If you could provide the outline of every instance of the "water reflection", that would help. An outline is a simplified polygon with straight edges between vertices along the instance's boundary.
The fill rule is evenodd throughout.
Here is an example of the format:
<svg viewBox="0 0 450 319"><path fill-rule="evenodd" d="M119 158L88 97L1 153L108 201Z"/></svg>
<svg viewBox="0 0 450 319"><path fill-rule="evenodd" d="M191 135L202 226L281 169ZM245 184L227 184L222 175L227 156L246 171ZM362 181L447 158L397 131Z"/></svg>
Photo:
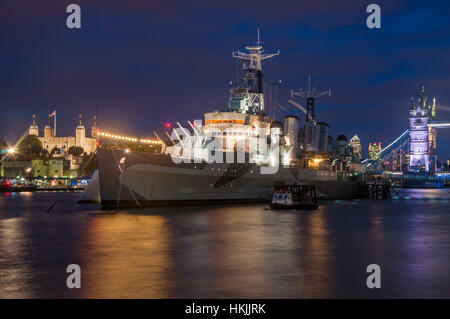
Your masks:
<svg viewBox="0 0 450 319"><path fill-rule="evenodd" d="M171 235L167 227L167 218L162 216L155 216L115 214L98 216L90 219L83 233L81 252L80 256L82 262L81 267L83 271L83 297L93 298L99 296L106 298L168 298L172 278L171 274L170 241Z"/></svg>
<svg viewBox="0 0 450 319"><path fill-rule="evenodd" d="M306 262L305 269L311 269L307 275L308 280L315 285L314 289L306 289L306 297L330 297L331 289L329 286L332 282L330 277L331 273L330 255L330 251L327 227L327 222L325 214L325 208L322 206L320 210L309 214L305 228L308 232L305 238L306 240L306 249L304 255L303 253Z"/></svg>
<svg viewBox="0 0 450 319"><path fill-rule="evenodd" d="M32 296L28 293L31 291L30 287L33 283L33 272L27 262L30 253L32 248L27 245L26 233L23 227L24 221L19 218L0 219L0 297L5 298L28 298Z"/></svg>
<svg viewBox="0 0 450 319"><path fill-rule="evenodd" d="M449 190L399 190L398 199L324 202L318 211L271 211L260 205L170 208L117 211L110 213L98 210L96 206L74 204L79 194L61 193L37 193L30 196L0 195L0 297L180 298L289 298L352 297L450 297L450 279L447 274L450 261L450 215L448 211ZM382 269L382 290L370 291L365 285L367 264L378 263ZM67 264L78 263L82 270L82 289L70 290L65 286ZM52 214L45 214L46 207L58 200Z"/></svg>

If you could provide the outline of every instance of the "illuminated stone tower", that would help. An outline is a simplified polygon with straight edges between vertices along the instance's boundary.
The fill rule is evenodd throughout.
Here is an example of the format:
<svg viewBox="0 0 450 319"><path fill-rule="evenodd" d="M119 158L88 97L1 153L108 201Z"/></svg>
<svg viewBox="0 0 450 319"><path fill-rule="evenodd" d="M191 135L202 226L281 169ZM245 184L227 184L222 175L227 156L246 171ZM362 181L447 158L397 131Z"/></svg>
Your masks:
<svg viewBox="0 0 450 319"><path fill-rule="evenodd" d="M429 172L434 172L436 168L436 162L437 158L436 153L436 129L428 126L430 122L436 116L436 110L435 99L433 99L433 105L427 104L427 97L425 94L424 87L422 87L422 91L417 103L416 105L412 98L410 108L410 134L410 147L409 151L410 155L410 159L409 170L416 172L422 171Z"/></svg>
<svg viewBox="0 0 450 319"><path fill-rule="evenodd" d="M91 129L91 137L97 139L98 135L97 118L96 114L94 117L94 124Z"/></svg>
<svg viewBox="0 0 450 319"><path fill-rule="evenodd" d="M54 133L53 129L50 124L50 117L46 126L45 124L44 131L44 137L49 138L54 137Z"/></svg>
<svg viewBox="0 0 450 319"><path fill-rule="evenodd" d="M75 146L78 146L84 148L85 142L85 128L82 124L82 116L80 113L79 118L79 124L76 128L76 133Z"/></svg>
<svg viewBox="0 0 450 319"><path fill-rule="evenodd" d="M39 134L39 129L37 125L36 124L36 117L34 113L33 115L33 119L32 123L29 128L29 133L27 134L32 135L38 136Z"/></svg>

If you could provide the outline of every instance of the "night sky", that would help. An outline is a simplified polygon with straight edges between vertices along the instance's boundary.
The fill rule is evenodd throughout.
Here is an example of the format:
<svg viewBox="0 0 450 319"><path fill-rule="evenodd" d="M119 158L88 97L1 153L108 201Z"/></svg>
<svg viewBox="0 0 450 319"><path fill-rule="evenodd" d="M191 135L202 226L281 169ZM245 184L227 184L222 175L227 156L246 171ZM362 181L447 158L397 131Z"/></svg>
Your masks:
<svg viewBox="0 0 450 319"><path fill-rule="evenodd" d="M83 114L84 122L89 130L98 103L100 127L113 132L150 138L154 129L163 132L165 122L203 119L203 113L227 106L229 81L236 81L237 62L231 56L232 52L256 41L256 29L261 27L261 37L267 53L280 50L281 54L263 65L267 81L282 79L283 83L276 92L276 99L289 110L277 113L280 118L289 113L305 117L287 103L290 89L306 88L305 74L310 71L314 76L317 89L332 89L332 96L318 99L316 112L319 120L330 123L331 135L345 134L349 139L355 134L360 135L365 153L369 142L381 141L386 144L402 133L408 126L409 99L413 96L417 99L423 84L430 98L436 97L438 118L450 120L450 46L450 1L298 1L166 1L120 0L97 1L47 1L1 0L0 6L0 136L12 143L26 131L35 112L41 131L47 120L47 115L56 109L58 117L57 136L73 135L79 113ZM82 12L82 29L66 28L66 7L71 3L80 4ZM368 29L366 25L366 6L374 2L381 6L381 29ZM441 160L450 158L450 129L438 131L438 155Z"/></svg>

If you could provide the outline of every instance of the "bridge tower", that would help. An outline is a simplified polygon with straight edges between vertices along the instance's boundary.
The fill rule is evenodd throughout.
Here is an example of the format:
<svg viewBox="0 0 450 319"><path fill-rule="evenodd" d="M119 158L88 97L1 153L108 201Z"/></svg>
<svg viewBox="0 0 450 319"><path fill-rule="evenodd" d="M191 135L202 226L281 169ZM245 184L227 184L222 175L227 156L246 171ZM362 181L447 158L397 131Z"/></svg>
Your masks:
<svg viewBox="0 0 450 319"><path fill-rule="evenodd" d="M410 110L410 115L409 119L410 123L409 129L410 141L410 150L409 148L410 157L409 170L416 172L422 171L429 172L435 172L437 159L436 150L436 129L427 125L435 118L436 112L435 99L433 99L433 105L427 104L428 100L423 86L422 91L416 104L413 99L411 99Z"/></svg>

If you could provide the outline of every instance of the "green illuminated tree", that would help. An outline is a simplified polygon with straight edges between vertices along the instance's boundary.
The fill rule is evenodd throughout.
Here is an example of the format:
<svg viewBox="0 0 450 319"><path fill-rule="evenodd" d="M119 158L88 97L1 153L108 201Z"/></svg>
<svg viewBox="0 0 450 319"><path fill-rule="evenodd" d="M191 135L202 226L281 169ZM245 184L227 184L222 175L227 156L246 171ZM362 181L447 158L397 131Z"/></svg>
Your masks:
<svg viewBox="0 0 450 319"><path fill-rule="evenodd" d="M73 155L74 156L78 156L82 155L84 151L82 147L76 146L71 146L68 151L68 153Z"/></svg>
<svg viewBox="0 0 450 319"><path fill-rule="evenodd" d="M23 157L30 157L41 156L43 151L42 143L41 142L36 136L32 135L28 135L21 140L17 146L17 150L19 155Z"/></svg>
<svg viewBox="0 0 450 319"><path fill-rule="evenodd" d="M59 154L61 151L61 149L56 146L54 147L53 147L50 153L50 157L51 156L55 154Z"/></svg>
<svg viewBox="0 0 450 319"><path fill-rule="evenodd" d="M8 146L6 142L2 139L0 139L0 159L6 154Z"/></svg>

